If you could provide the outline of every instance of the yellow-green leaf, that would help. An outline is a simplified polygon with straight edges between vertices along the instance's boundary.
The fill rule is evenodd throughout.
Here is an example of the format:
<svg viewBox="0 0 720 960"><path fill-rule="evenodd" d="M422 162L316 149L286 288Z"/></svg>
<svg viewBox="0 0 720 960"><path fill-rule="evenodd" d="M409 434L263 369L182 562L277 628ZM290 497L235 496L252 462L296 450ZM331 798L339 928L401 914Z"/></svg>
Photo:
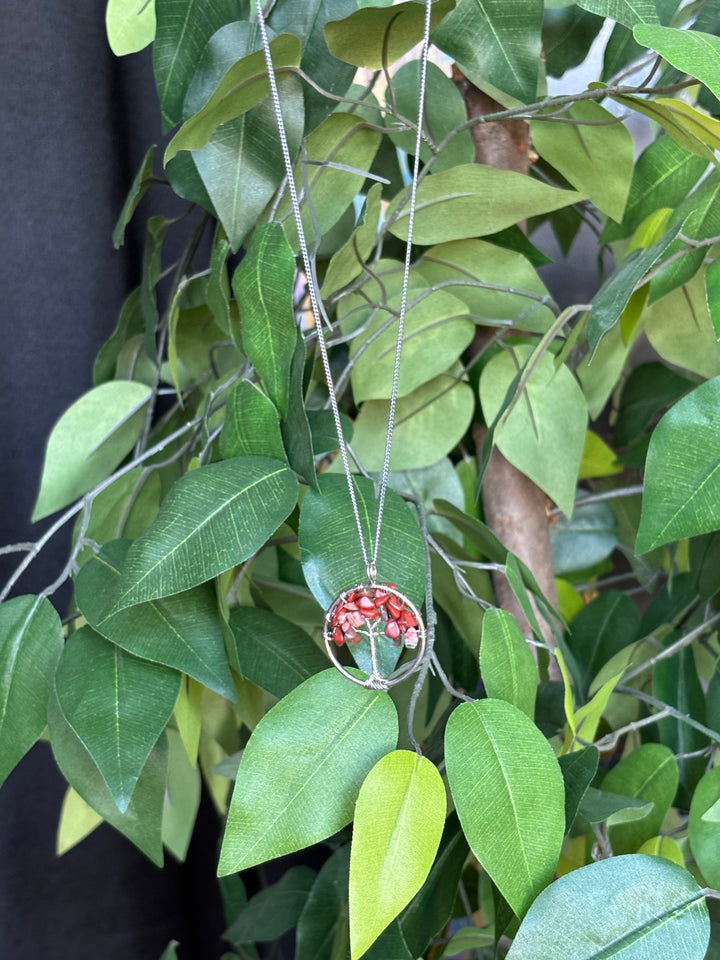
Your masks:
<svg viewBox="0 0 720 960"><path fill-rule="evenodd" d="M104 820L95 810L86 803L72 787L68 786L62 805L56 840L56 853L59 857L78 844L97 828Z"/></svg>
<svg viewBox="0 0 720 960"><path fill-rule="evenodd" d="M106 11L106 29L109 45L113 53L118 56L139 52L154 40L156 26L155 5L154 0L108 0Z"/></svg>
<svg viewBox="0 0 720 960"><path fill-rule="evenodd" d="M406 750L398 750L384 756L372 769L361 787L355 811L350 870L349 902L351 954L354 959L361 957L387 926L417 893L429 872L438 848L444 824L446 805L444 785L436 767L428 759Z"/></svg>

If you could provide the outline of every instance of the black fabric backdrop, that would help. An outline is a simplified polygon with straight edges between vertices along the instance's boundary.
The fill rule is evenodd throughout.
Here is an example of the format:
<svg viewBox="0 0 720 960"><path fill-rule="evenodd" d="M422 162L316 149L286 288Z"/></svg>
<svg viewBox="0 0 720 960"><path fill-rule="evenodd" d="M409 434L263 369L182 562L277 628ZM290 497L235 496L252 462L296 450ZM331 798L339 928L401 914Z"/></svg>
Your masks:
<svg viewBox="0 0 720 960"><path fill-rule="evenodd" d="M2 289L0 296L0 544L36 539L52 521L29 525L47 434L59 414L90 386L93 357L113 329L123 298L138 280L142 218L129 230L127 247L117 253L110 236L130 182L148 145L159 138L159 112L153 96L150 53L116 60L106 44L103 0L46 3L39 0L4 0L0 14L0 96L2 123L0 190ZM49 956L62 960L157 960L171 937L182 942L182 960L211 960L220 954L221 912L214 873L217 851L217 817L205 798L197 831L186 866L169 861L161 872L113 829L103 824L90 838L58 860L54 853L56 828L65 785L54 764L47 744L41 743L21 762L0 790L0 958L18 960ZM58 535L19 583L19 593L41 590L62 568L68 537ZM18 557L1 557L0 582L4 582ZM54 596L61 612L66 595Z"/></svg>
<svg viewBox="0 0 720 960"><path fill-rule="evenodd" d="M139 277L142 207L122 251L112 249L111 231L127 190L147 146L159 139L159 113L153 92L149 52L117 60L105 43L103 0L49 3L38 0L4 0L0 14L0 97L2 124L0 171L0 245L3 282L0 297L0 544L37 539L50 521L29 525L41 468L45 439L57 416L91 385L91 367L98 349L112 331L122 301ZM157 960L171 937L181 941L182 960L211 960L220 954L221 914L215 879L217 820L206 798L186 866L170 862L159 872L127 841L105 824L79 846L58 860L54 854L55 833L65 784L54 766L48 745L41 743L21 762L0 791L0 959L29 960L48 955L60 960ZM576 243L573 269L556 264L545 278L552 286L556 275L565 289L554 294L564 302L582 302L592 290L594 267ZM68 537L57 536L19 583L19 593L41 590L62 568ZM0 582L4 582L18 558L2 556ZM162 212L160 194L152 196L152 212ZM62 612L65 595L54 596Z"/></svg>

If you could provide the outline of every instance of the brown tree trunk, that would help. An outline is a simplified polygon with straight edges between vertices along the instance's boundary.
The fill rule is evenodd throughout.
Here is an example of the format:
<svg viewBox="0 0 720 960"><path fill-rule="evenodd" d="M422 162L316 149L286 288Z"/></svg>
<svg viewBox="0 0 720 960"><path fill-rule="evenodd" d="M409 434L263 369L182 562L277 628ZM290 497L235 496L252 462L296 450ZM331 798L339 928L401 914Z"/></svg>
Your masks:
<svg viewBox="0 0 720 960"><path fill-rule="evenodd" d="M495 448L488 464L482 488L482 501L486 521L507 548L527 564L550 603L557 607L557 594L553 572L545 494L537 485L515 467ZM522 120L513 119L476 124L472 129L476 162L524 174L528 173L531 161L529 124ZM469 118L500 111L503 107L476 87L454 67L453 77L465 100ZM532 635L531 627L503 574L494 573L494 587L498 604L513 614L526 637ZM555 641L551 627L542 616L537 616L546 643L554 645ZM474 430L477 452L480 457L485 429L477 423ZM550 657L549 674L552 679L561 679L556 660ZM486 338L487 332L480 328L478 338Z"/></svg>

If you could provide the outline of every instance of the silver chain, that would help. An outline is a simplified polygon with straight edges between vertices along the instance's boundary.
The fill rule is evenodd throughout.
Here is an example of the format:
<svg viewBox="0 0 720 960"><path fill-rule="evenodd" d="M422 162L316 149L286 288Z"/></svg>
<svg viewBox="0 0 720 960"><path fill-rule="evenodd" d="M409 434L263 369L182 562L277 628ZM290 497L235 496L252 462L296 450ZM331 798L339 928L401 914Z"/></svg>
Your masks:
<svg viewBox="0 0 720 960"><path fill-rule="evenodd" d="M398 328L384 457L378 497L378 516L372 554L368 553L359 510L356 491L343 432L323 327L324 312L317 291L317 280L307 245L278 91L264 16L262 0L256 0L258 22L289 191L298 234L298 238L325 376L328 387L330 403L362 553L369 580L374 583L387 488L399 385L400 366L406 310L421 148L431 19L432 0L425 0L425 15L420 70L418 117L408 219L408 230L398 323Z"/></svg>

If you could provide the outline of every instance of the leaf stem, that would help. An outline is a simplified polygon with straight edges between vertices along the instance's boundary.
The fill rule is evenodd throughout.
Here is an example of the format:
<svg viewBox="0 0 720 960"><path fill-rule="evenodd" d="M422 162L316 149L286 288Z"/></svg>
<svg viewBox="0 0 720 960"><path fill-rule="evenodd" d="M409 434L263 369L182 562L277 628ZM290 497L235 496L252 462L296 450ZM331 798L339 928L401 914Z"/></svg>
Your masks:
<svg viewBox="0 0 720 960"><path fill-rule="evenodd" d="M92 503L95 497L118 479L152 456L161 451L181 436L198 426L199 418L187 423L132 460L81 498L61 515L36 542L30 545L25 557L15 570L6 583L0 594L0 603L5 600L20 577L44 547L63 526L83 509L86 502Z"/></svg>
<svg viewBox="0 0 720 960"><path fill-rule="evenodd" d="M642 691L632 687L619 686L615 688L615 692L632 696L656 708L663 713L663 716L670 716L692 727L702 733L715 743L720 744L720 733L717 732L695 720L687 714ZM658 720L658 714L652 718Z"/></svg>
<svg viewBox="0 0 720 960"><path fill-rule="evenodd" d="M655 655L627 672L623 677L625 683L655 666L659 662L673 656L692 643L720 621L720 611L716 613L673 643L663 649Z"/></svg>
<svg viewBox="0 0 720 960"><path fill-rule="evenodd" d="M643 494L643 484L636 484L591 494L575 500L574 507L580 507L595 503L632 496ZM548 517L554 517L562 515L562 510L558 507L554 507L548 511Z"/></svg>

